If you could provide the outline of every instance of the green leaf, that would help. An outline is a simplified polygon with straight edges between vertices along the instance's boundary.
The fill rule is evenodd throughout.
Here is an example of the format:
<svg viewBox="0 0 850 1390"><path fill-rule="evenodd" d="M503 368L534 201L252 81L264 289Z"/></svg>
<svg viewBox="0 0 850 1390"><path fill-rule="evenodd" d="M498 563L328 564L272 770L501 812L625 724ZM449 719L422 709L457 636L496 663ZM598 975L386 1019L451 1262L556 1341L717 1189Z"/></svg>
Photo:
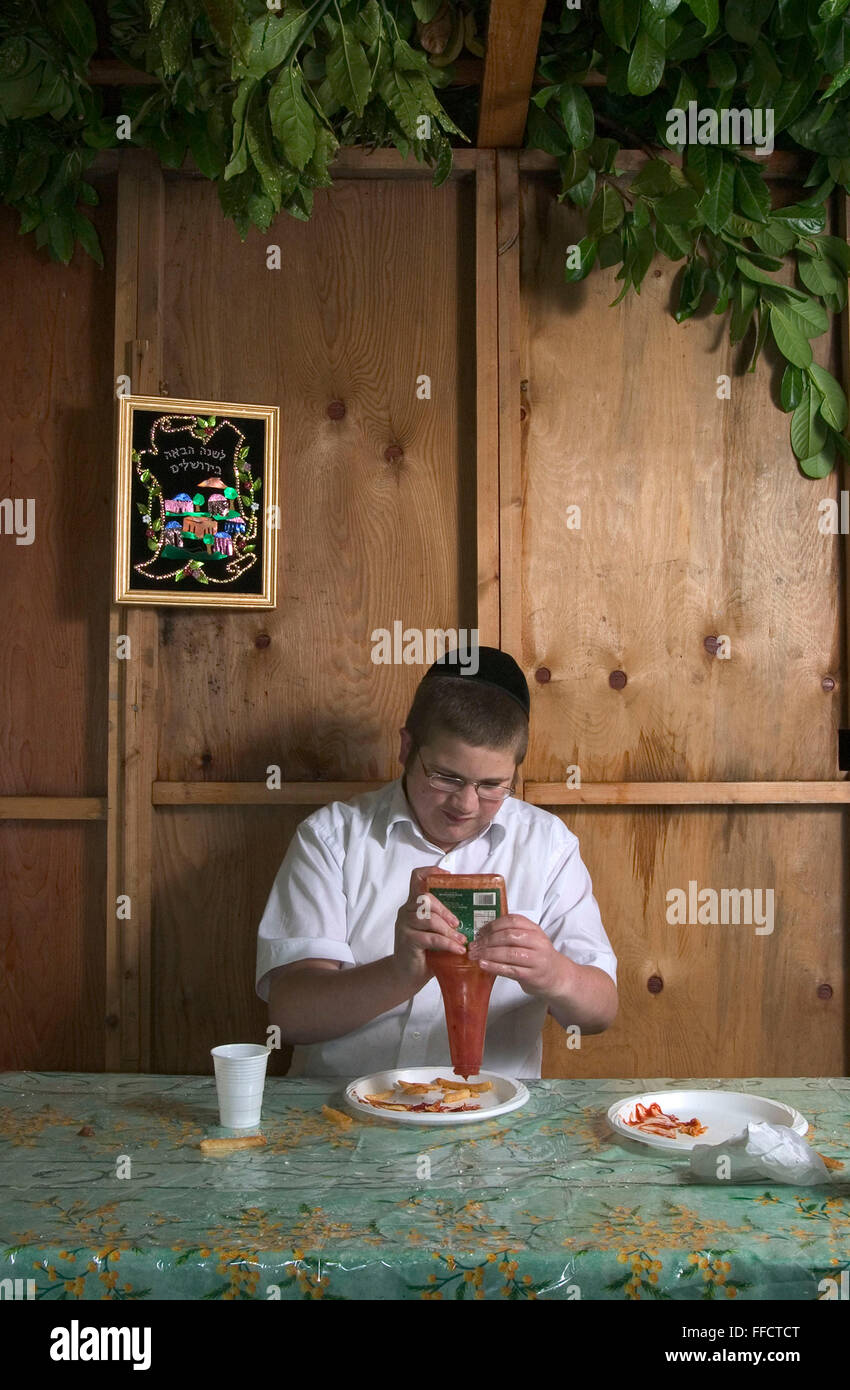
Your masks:
<svg viewBox="0 0 850 1390"><path fill-rule="evenodd" d="M770 326L778 348L788 361L801 368L809 366L812 360L812 351L809 341L800 331L799 326L784 306L777 304L770 304Z"/></svg>
<svg viewBox="0 0 850 1390"><path fill-rule="evenodd" d="M702 23L705 29L706 35L711 34L717 26L719 19L719 7L718 0L687 0L688 6L696 19Z"/></svg>
<svg viewBox="0 0 850 1390"><path fill-rule="evenodd" d="M235 0L202 0L204 10L212 32L218 46L223 53L228 53L231 48L231 39L234 20L235 6Z"/></svg>
<svg viewBox="0 0 850 1390"><path fill-rule="evenodd" d="M540 110L532 103L528 107L526 137L526 143L528 147L538 148L557 157L569 154L569 142L564 131L558 123L544 111Z"/></svg>
<svg viewBox="0 0 850 1390"><path fill-rule="evenodd" d="M833 295L846 299L847 285L847 278L830 260L808 257L798 249L797 258L797 270L802 282L812 293L820 296Z"/></svg>
<svg viewBox="0 0 850 1390"><path fill-rule="evenodd" d="M583 88L573 83L561 89L560 108L565 130L573 147L578 150L585 149L592 144L595 133L595 121L593 109L589 99Z"/></svg>
<svg viewBox="0 0 850 1390"><path fill-rule="evenodd" d="M369 0L357 13L353 26L353 32L358 39L368 45L375 43L382 33L383 25L381 10L377 0Z"/></svg>
<svg viewBox="0 0 850 1390"><path fill-rule="evenodd" d="M850 275L850 245L841 238L827 235L822 235L817 238L817 243L834 262L844 269L845 275Z"/></svg>
<svg viewBox="0 0 850 1390"><path fill-rule="evenodd" d="M820 413L820 395L808 385L802 398L792 415L790 434L792 448L799 459L808 458L821 450L827 439L827 427Z"/></svg>
<svg viewBox="0 0 850 1390"><path fill-rule="evenodd" d="M46 238L49 251L52 258L65 264L69 263L73 254L75 239L75 229L71 216L53 212L46 220Z"/></svg>
<svg viewBox="0 0 850 1390"><path fill-rule="evenodd" d="M675 322L680 323L691 317L698 308L701 302L708 267L702 259L698 257L688 262L684 270L680 293L679 305L674 314Z"/></svg>
<svg viewBox="0 0 850 1390"><path fill-rule="evenodd" d="M799 460L799 466L802 472L807 476L814 479L819 479L829 475L834 465L834 451L831 444L813 456Z"/></svg>
<svg viewBox="0 0 850 1390"><path fill-rule="evenodd" d="M572 258L578 260L578 265L574 266L565 265L565 272L564 277L566 283L578 283L588 275L596 259L597 249L597 240L591 237L585 237L577 245L578 256Z"/></svg>
<svg viewBox="0 0 850 1390"><path fill-rule="evenodd" d="M767 338L769 326L769 318L767 308L760 302L756 310L757 326L756 338L751 360L746 371L751 373L755 371L757 363Z"/></svg>
<svg viewBox="0 0 850 1390"><path fill-rule="evenodd" d="M744 216L761 223L766 221L771 211L771 199L770 192L758 167L746 160L737 161L735 173L735 197L737 205Z"/></svg>
<svg viewBox="0 0 850 1390"><path fill-rule="evenodd" d="M809 339L822 335L829 328L829 318L824 308L809 296L793 290L786 286L772 286L772 292L761 291L772 304L776 304L783 309L784 314L793 322L798 332Z"/></svg>
<svg viewBox="0 0 850 1390"><path fill-rule="evenodd" d="M599 0L598 8L600 20L608 36L616 46L628 52L640 19L641 0Z"/></svg>
<svg viewBox="0 0 850 1390"><path fill-rule="evenodd" d="M803 235L810 235L822 232L826 222L826 210L822 205L804 204L795 204L773 210L773 218Z"/></svg>
<svg viewBox="0 0 850 1390"><path fill-rule="evenodd" d="M695 217L699 200L696 192L690 188L681 188L662 198L655 206L656 217L665 224L671 223L680 224L686 223Z"/></svg>
<svg viewBox="0 0 850 1390"><path fill-rule="evenodd" d="M783 374L780 391L781 408L787 413L793 411L801 402L807 385L806 374L802 368L789 363Z"/></svg>
<svg viewBox="0 0 850 1390"><path fill-rule="evenodd" d="M847 399L841 386L829 372L813 362L808 370L820 392L822 399L820 403L820 413L827 424L840 433L845 429L848 419L848 406Z"/></svg>
<svg viewBox="0 0 850 1390"><path fill-rule="evenodd" d="M232 106L231 119L233 130L233 145L231 158L224 172L224 179L229 180L244 172L247 168L248 156L245 125L247 104L258 84L253 80L244 78L239 84Z"/></svg>
<svg viewBox="0 0 850 1390"><path fill-rule="evenodd" d="M345 28L341 26L338 37L327 56L327 75L335 95L340 103L361 117L369 97L371 82L370 66L362 45L352 41Z"/></svg>
<svg viewBox="0 0 850 1390"><path fill-rule="evenodd" d="M74 212L74 229L77 240L90 257L100 266L105 265L102 251L95 227L82 213Z"/></svg>
<svg viewBox="0 0 850 1390"><path fill-rule="evenodd" d="M779 223L771 218L766 226L760 227L752 234L752 238L760 249L768 255L783 256L794 244L796 240L796 235L793 230L785 224Z"/></svg>
<svg viewBox="0 0 850 1390"><path fill-rule="evenodd" d="M380 95L395 117L404 133L412 140L418 140L418 123L421 113L429 109L426 100L434 95L427 78L390 68L382 77L379 86ZM544 112L537 112L538 116L547 119ZM427 95L423 89L428 88Z"/></svg>
<svg viewBox="0 0 850 1390"><path fill-rule="evenodd" d="M299 5L287 6L286 13L280 16L269 13L251 23L246 68L252 76L259 78L280 65L291 53L299 33L305 26L305 12Z"/></svg>
<svg viewBox="0 0 850 1390"><path fill-rule="evenodd" d="M671 192L674 187L674 182L671 167L667 160L660 158L656 158L648 161L641 170L632 180L630 187L630 192L642 194L651 197L659 197Z"/></svg>
<svg viewBox="0 0 850 1390"><path fill-rule="evenodd" d="M844 86L850 79L850 61L836 73L826 91L821 95L820 100L822 102L828 99Z"/></svg>
<svg viewBox="0 0 850 1390"><path fill-rule="evenodd" d="M85 0L51 0L49 11L51 18L57 21L65 37L79 58L87 62L95 52L98 42L94 18Z"/></svg>
<svg viewBox="0 0 850 1390"><path fill-rule="evenodd" d="M721 49L709 49L706 54L710 80L711 85L722 90L734 87L738 79L738 70L734 58L727 52Z"/></svg>
<svg viewBox="0 0 850 1390"><path fill-rule="evenodd" d="M655 238L657 249L673 261L678 260L692 252L693 246L692 239L684 227L673 224L665 224L657 222L655 228Z"/></svg>
<svg viewBox="0 0 850 1390"><path fill-rule="evenodd" d="M316 131L314 114L303 94L303 84L300 71L294 64L284 68L278 76L270 91L268 106L274 136L283 149L289 162L297 169L303 169L315 149Z"/></svg>
<svg viewBox="0 0 850 1390"><path fill-rule="evenodd" d="M255 107L249 110L246 123L246 133L248 149L254 164L259 174L264 191L272 203L275 211L280 211L282 192L282 170L273 148L266 111Z"/></svg>
<svg viewBox="0 0 850 1390"><path fill-rule="evenodd" d="M603 184L593 201L588 218L588 230L591 235L597 237L611 232L622 223L624 212L623 201L615 189L608 184Z"/></svg>
<svg viewBox="0 0 850 1390"><path fill-rule="evenodd" d="M773 8L774 0L727 0L724 9L724 22L728 34L739 42L751 47L758 40L760 27Z"/></svg>
<svg viewBox="0 0 850 1390"><path fill-rule="evenodd" d="M734 167L729 160L724 159L721 163L716 179L709 185L698 206L698 211L712 232L718 233L728 218L732 210L735 181L735 172Z"/></svg>
<svg viewBox="0 0 850 1390"><path fill-rule="evenodd" d="M662 79L666 58L665 49L641 26L629 61L627 82L629 92L637 96L645 96L656 90Z"/></svg>

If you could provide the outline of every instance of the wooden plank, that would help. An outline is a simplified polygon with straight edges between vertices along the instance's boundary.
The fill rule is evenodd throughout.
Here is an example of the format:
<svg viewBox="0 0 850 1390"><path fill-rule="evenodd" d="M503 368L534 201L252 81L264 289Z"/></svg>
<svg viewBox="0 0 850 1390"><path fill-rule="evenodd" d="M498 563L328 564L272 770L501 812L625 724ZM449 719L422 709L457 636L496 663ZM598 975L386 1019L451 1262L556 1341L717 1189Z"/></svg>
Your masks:
<svg viewBox="0 0 850 1390"><path fill-rule="evenodd" d="M298 825L313 808L281 806L271 819L262 808L221 806L208 812L174 806L159 809L154 820L154 856L157 867L156 919L157 931L153 943L153 977L156 984L156 1021L152 1046L152 1071L211 1075L210 1047L228 1040L267 1042L267 1007L254 990L258 925L279 866ZM274 1051L268 1062L270 1075L283 1074L289 1064L290 1050Z"/></svg>
<svg viewBox="0 0 850 1390"><path fill-rule="evenodd" d="M477 138L478 147L505 148L521 146L523 140L537 57L545 0L492 0L489 14Z"/></svg>
<svg viewBox="0 0 850 1390"><path fill-rule="evenodd" d="M425 162L419 163L412 154L405 157L395 148L365 148L357 146L345 146L339 148L329 166L333 178L433 183L434 167ZM452 170L446 182L472 181L483 157L487 158L490 153L462 147L452 149ZM181 182L188 178L210 182L193 161L189 154L179 170L163 170L167 183Z"/></svg>
<svg viewBox="0 0 850 1390"><path fill-rule="evenodd" d="M49 797L3 796L0 800L0 820L106 820L106 798L88 797Z"/></svg>
<svg viewBox="0 0 850 1390"><path fill-rule="evenodd" d="M21 236L17 211L0 206L0 262L3 266L0 350L5 385L0 395L0 497L20 500L27 535L3 534L0 618L0 925L0 1069L90 1071L103 1070L104 949L101 929L105 837L95 813L105 787L107 751L104 722L106 613L96 596L109 592L109 506L105 481L111 465L111 441L102 421L109 411L112 353L107 326L113 305L115 183L99 170L88 174L100 196L100 205L87 211L100 237L105 263L101 268L78 246L68 266L51 261L31 235Z"/></svg>
<svg viewBox="0 0 850 1390"><path fill-rule="evenodd" d="M477 397L476 401L478 610L477 624L480 644L498 647L500 643L499 472L498 231L495 155L488 151L482 153L476 181L476 335Z"/></svg>
<svg viewBox="0 0 850 1390"><path fill-rule="evenodd" d="M759 166L763 168L766 177L778 180L803 180L810 167L811 162L808 156L795 151L775 150L769 157L759 158ZM556 157L538 149L521 149L517 153L521 175L550 174L556 179L559 175L558 162ZM616 164L618 168L629 173L637 173L645 164L649 157L643 150L623 148L617 154ZM673 165L682 166L682 156L671 151L662 150L660 146L657 153Z"/></svg>
<svg viewBox="0 0 850 1390"><path fill-rule="evenodd" d="M522 186L522 377L528 381L523 482L523 563L516 587L524 596L524 664L543 678L535 687L526 783L551 806L565 792L543 789L577 766L590 804L564 806L563 819L575 831L620 962L621 1014L613 1029L557 1063L573 1074L627 1075L638 1055L643 1074L775 1075L794 1053L789 1039L805 1039L804 1053L791 1068L823 1075L844 1064L842 843L845 784L837 781L836 737L845 673L839 546L818 531L819 502L837 496L838 477L806 480L796 466L772 384L781 365L770 347L752 377L745 372L748 344L732 350L725 327L707 311L680 327L670 318L682 269L658 257L636 295L611 308L619 287L612 267L573 287L563 282L564 250L583 236L584 216L555 201L551 183L531 175ZM722 938L668 925L661 910L668 889L694 880L705 886L774 886L786 924L771 937ZM650 802L696 793L707 802L678 815ZM835 371L834 345L826 334L812 344L817 361ZM666 980L658 1008L646 981L655 974ZM646 797L643 808L618 809L613 798ZM773 197L790 202L796 190L779 184ZM728 660L714 653L720 636L729 637ZM550 1023L545 1047L559 1046L557 1025ZM774 1019L782 1044L768 1057ZM828 1002L816 997L820 982L833 988ZM580 507L581 525L567 526L574 506Z"/></svg>
<svg viewBox="0 0 850 1390"><path fill-rule="evenodd" d="M842 900L842 861L846 835L846 811L798 808L667 811L661 809L571 810L561 818L577 836L604 924L618 958L619 1014L606 1033L581 1037L581 1048L569 1049L564 1031L549 1017L544 1028L543 1076L619 1076L726 1077L847 1075L848 1058L844 1011L846 913ZM687 906L681 920L667 920L675 889ZM712 923L711 898L705 888L716 893L717 920ZM746 896L724 899L724 889ZM691 919L690 897L699 905Z"/></svg>
<svg viewBox="0 0 850 1390"><path fill-rule="evenodd" d="M587 784L578 789L557 783L526 782L525 799L533 804L543 806L592 805L769 805L786 804L809 805L840 805L850 802L850 782L719 782L630 782Z"/></svg>
<svg viewBox="0 0 850 1390"><path fill-rule="evenodd" d="M499 412L499 450L500 648L513 656L524 669L521 578L522 564L522 505L521 413L523 409L520 376L520 219L517 159L513 152L500 150L497 155L498 330ZM518 772L517 795L523 797L523 767Z"/></svg>
<svg viewBox="0 0 850 1390"><path fill-rule="evenodd" d="M364 793L380 789L386 783L379 781L295 782L283 783L280 788L269 789L264 782L208 782L200 781L174 782L154 781L152 791L152 803L159 806L202 805L300 806L311 805L324 805L337 800L344 801Z"/></svg>
<svg viewBox="0 0 850 1390"><path fill-rule="evenodd" d="M158 638L159 616L155 608L112 604L110 615L110 722L109 817L106 921L108 970L106 1024L108 1067L115 1070L150 1070L150 960L152 845L151 787L156 774ZM129 373L133 394L160 394L162 354L161 330L163 190L161 170L152 155L129 150L119 175L118 247L115 322L115 374ZM130 916L117 918L118 898L128 900ZM118 657L118 638L126 639L129 659Z"/></svg>

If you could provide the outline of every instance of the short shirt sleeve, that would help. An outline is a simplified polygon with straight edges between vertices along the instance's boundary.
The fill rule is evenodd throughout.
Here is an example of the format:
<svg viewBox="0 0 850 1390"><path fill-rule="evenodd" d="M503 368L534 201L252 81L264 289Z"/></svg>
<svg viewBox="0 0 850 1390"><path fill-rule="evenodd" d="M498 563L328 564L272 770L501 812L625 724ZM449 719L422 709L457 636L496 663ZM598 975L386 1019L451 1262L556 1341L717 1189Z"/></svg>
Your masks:
<svg viewBox="0 0 850 1390"><path fill-rule="evenodd" d="M565 842L559 835L554 851L555 859L546 890L541 925L558 950L579 965L593 965L604 971L616 983L617 959L603 925L598 904L593 894L590 876L580 856L578 839L562 826L567 838Z"/></svg>
<svg viewBox="0 0 850 1390"><path fill-rule="evenodd" d="M299 826L277 874L258 929L256 972L256 993L267 1002L269 997L268 973L275 968L308 958L322 958L354 965L356 961L347 941L347 903L342 884L341 845L335 846L318 816L313 814Z"/></svg>

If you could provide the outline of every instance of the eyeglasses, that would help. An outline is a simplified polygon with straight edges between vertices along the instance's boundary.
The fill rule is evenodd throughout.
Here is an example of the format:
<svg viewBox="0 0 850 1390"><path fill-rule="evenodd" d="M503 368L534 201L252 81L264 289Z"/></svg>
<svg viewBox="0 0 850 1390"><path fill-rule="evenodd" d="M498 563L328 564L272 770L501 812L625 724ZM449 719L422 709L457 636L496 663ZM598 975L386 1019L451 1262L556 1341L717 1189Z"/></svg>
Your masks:
<svg viewBox="0 0 850 1390"><path fill-rule="evenodd" d="M509 787L490 784L480 781L473 781L461 777L437 773L429 771L417 749L417 755L430 786L437 790L448 792L461 791L468 785L473 787L481 801L501 802L514 794L514 783Z"/></svg>

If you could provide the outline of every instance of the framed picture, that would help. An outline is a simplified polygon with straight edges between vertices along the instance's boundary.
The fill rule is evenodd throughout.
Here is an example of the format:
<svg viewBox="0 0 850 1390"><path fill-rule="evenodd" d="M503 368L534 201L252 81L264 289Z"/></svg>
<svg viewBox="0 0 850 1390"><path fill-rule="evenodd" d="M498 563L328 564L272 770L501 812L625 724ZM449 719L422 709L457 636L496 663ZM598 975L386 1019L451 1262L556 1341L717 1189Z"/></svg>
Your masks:
<svg viewBox="0 0 850 1390"><path fill-rule="evenodd" d="M126 603L274 607L276 603L278 508L278 408L136 396L122 396L119 405L118 476L116 521L115 602Z"/></svg>

